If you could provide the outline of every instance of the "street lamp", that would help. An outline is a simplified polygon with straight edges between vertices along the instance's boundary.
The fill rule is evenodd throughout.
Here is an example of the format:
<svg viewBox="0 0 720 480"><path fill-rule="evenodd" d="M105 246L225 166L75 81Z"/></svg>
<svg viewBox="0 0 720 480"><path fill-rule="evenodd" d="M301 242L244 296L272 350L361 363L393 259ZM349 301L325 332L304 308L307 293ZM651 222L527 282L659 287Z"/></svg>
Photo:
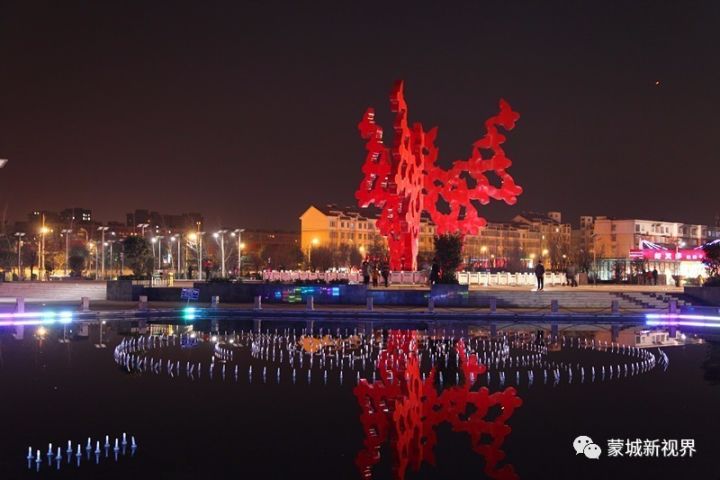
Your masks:
<svg viewBox="0 0 720 480"><path fill-rule="evenodd" d="M44 213L43 215L43 224L40 229L41 239L40 245L39 266L39 276L41 281L45 278L45 235L51 230L44 225Z"/></svg>
<svg viewBox="0 0 720 480"><path fill-rule="evenodd" d="M158 244L158 270L162 270L162 239L165 237L161 235L158 235L152 238L152 242ZM154 253L154 249L153 247L153 251Z"/></svg>
<svg viewBox="0 0 720 480"><path fill-rule="evenodd" d="M14 235L18 237L17 244L17 252L18 258L17 256L18 280L22 280L24 276L22 274L21 250L22 246L22 238L26 234L22 232L16 232Z"/></svg>
<svg viewBox="0 0 720 480"><path fill-rule="evenodd" d="M233 236L237 236L238 254L238 278L242 277L242 249L245 247L241 240L242 234L246 229L236 229L230 234Z"/></svg>
<svg viewBox="0 0 720 480"><path fill-rule="evenodd" d="M61 230L61 232L65 237L65 276L68 277L69 261L69 237L72 232L72 229L65 229Z"/></svg>
<svg viewBox="0 0 720 480"><path fill-rule="evenodd" d="M313 246L317 246L319 243L319 239L316 237L311 240L308 250L308 263L311 264L311 256L312 248Z"/></svg>
<svg viewBox="0 0 720 480"><path fill-rule="evenodd" d="M102 279L105 279L105 244L106 246L105 237L105 232L109 230L109 227L105 226L101 226L96 229L101 232L101 257L102 255L101 268L102 272L101 275Z"/></svg>
<svg viewBox="0 0 720 480"><path fill-rule="evenodd" d="M177 263L176 267L177 277L180 278L181 272L181 254L182 234L176 234L171 237L171 242L177 242L177 254L176 263Z"/></svg>
<svg viewBox="0 0 720 480"><path fill-rule="evenodd" d="M141 228L141 236L145 237L145 228L149 227L149 224L147 223L139 223L141 224L137 224L137 228Z"/></svg>
<svg viewBox="0 0 720 480"><path fill-rule="evenodd" d="M224 238L225 233L227 233L227 230L221 229L214 233L213 238L220 239L221 255L221 277L224 278L226 277L225 261Z"/></svg>
<svg viewBox="0 0 720 480"><path fill-rule="evenodd" d="M2 168L7 164L8 160L6 159L0 159L0 168Z"/></svg>

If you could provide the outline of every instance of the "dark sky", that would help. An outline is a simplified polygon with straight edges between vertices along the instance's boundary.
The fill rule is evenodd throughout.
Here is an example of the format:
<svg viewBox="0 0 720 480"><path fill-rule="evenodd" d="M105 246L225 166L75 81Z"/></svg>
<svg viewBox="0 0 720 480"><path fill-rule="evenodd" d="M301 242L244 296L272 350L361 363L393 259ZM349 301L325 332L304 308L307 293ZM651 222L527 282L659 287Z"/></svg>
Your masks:
<svg viewBox="0 0 720 480"><path fill-rule="evenodd" d="M496 111L498 98L505 97L522 116L505 147L514 162L511 172L525 191L514 208L497 202L483 212L491 219L506 219L519 210L562 210L565 219L575 221L582 214L638 217L709 223L720 209L718 196L720 109L720 2L611 2L341 2L183 2L150 1L54 2L24 1L0 3L0 157L11 160L0 173L0 201L14 220L32 210L82 206L94 209L95 218L122 220L126 211L143 207L167 212L202 211L210 225L298 228L298 217L309 203L353 203L365 151L356 126L367 106L375 106L388 136L391 130L388 95L395 79L405 79L411 120L440 128L438 143L442 163L468 156L470 144L483 134L482 122Z"/></svg>

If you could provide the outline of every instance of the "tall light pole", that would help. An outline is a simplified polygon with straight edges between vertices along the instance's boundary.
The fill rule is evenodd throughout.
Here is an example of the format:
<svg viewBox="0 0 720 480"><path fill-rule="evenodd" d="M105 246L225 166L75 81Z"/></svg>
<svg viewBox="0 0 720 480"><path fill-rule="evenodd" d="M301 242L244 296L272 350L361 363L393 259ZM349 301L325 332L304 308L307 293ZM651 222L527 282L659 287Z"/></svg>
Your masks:
<svg viewBox="0 0 720 480"><path fill-rule="evenodd" d="M41 238L40 244L39 267L39 275L41 282L45 277L45 235L50 231L45 225L45 215L43 212L42 217L42 222L40 230Z"/></svg>
<svg viewBox="0 0 720 480"><path fill-rule="evenodd" d="M17 238L17 259L18 277L19 281L23 279L22 268L21 254L22 242L22 238L26 234L22 232L17 232L14 234Z"/></svg>
<svg viewBox="0 0 720 480"><path fill-rule="evenodd" d="M165 237L161 235L157 235L159 236L153 237L153 243L157 243L158 245L158 270L162 270L162 239Z"/></svg>
<svg viewBox="0 0 720 480"><path fill-rule="evenodd" d="M65 274L66 278L68 276L69 262L69 237L72 232L72 229L64 229L60 231L65 237Z"/></svg>
<svg viewBox="0 0 720 480"><path fill-rule="evenodd" d="M242 254L243 244L241 238L243 233L246 229L236 229L230 234L233 236L237 236L238 264L238 278L242 277Z"/></svg>
<svg viewBox="0 0 720 480"><path fill-rule="evenodd" d="M197 231L198 241L198 279L202 282L202 272L203 268L202 264L203 258L202 248L203 236L206 232L202 231Z"/></svg>
<svg viewBox="0 0 720 480"><path fill-rule="evenodd" d="M182 234L176 234L171 237L171 241L177 243L176 269L177 278L179 279L181 274L181 244Z"/></svg>
<svg viewBox="0 0 720 480"><path fill-rule="evenodd" d="M319 243L319 239L317 238L313 238L310 243L308 250L308 263L310 268L311 262L311 256L312 248L313 246L317 246Z"/></svg>
<svg viewBox="0 0 720 480"><path fill-rule="evenodd" d="M221 256L221 277L224 278L226 277L225 260L224 239L224 236L227 231L222 229L212 234L216 239L220 238Z"/></svg>
<svg viewBox="0 0 720 480"><path fill-rule="evenodd" d="M102 259L101 264L101 275L102 279L105 279L105 244L106 246L105 237L105 232L110 228L106 226L101 226L96 229L101 232L101 242L100 246Z"/></svg>

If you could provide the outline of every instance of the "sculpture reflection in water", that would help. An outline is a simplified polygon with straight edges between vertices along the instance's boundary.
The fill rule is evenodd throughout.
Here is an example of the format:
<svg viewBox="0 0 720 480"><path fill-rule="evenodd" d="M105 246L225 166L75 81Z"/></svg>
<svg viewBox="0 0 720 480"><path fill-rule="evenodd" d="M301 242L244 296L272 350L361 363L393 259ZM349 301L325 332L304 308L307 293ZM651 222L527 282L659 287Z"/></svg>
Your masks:
<svg viewBox="0 0 720 480"><path fill-rule="evenodd" d="M468 357L463 340L458 341L455 346L459 358L458 367L462 376L462 381L439 392L435 387L437 368L433 367L426 379L421 379L417 332L408 331L389 331L386 349L380 353L377 363L380 380L371 383L362 378L353 391L362 410L360 418L365 436L364 447L356 456L356 464L363 478L371 478L373 466L380 461L380 446L389 439L394 455L394 478L403 480L409 465L417 472L423 462L435 465L434 447L437 443L436 427L445 422L449 423L455 432L463 432L469 435L473 450L484 458L486 475L492 479L506 480L519 478L511 464L499 465L506 456L500 448L512 429L505 423L522 403L513 387L491 394L486 387L472 388L478 376L486 372L486 368L474 353ZM488 412L500 410L496 418L488 419Z"/></svg>

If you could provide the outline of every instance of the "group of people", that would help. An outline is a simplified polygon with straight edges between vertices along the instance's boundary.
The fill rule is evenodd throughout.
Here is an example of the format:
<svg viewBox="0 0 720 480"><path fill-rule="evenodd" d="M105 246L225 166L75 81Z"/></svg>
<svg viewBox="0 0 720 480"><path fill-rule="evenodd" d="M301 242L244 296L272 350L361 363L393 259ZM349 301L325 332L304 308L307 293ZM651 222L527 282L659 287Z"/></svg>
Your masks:
<svg viewBox="0 0 720 480"><path fill-rule="evenodd" d="M385 288L389 286L389 277L390 273L389 262L385 259L382 260L366 258L361 265L361 272L363 279L363 284L368 286L372 280L372 287L377 287L379 284L379 277L382 276Z"/></svg>
<svg viewBox="0 0 720 480"><path fill-rule="evenodd" d="M577 270L575 266L571 264L566 267L565 271L566 277L566 285L572 287L578 287L577 276ZM534 269L537 281L537 290L539 291L544 290L544 280L545 268L542 262L539 262Z"/></svg>

